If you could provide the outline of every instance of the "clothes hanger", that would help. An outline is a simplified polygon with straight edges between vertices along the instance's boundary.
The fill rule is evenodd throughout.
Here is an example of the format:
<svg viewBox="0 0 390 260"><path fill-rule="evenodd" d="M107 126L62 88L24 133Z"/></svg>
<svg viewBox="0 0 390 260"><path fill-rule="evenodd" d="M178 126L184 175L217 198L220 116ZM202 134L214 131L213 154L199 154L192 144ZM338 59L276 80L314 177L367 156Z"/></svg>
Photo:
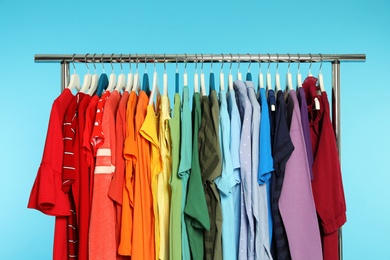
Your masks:
<svg viewBox="0 0 390 260"><path fill-rule="evenodd" d="M124 73L123 74L122 57L122 53L120 56L120 62L121 72L118 76L118 80L116 85L115 90L119 92L124 89L125 89L126 83L126 77Z"/></svg>
<svg viewBox="0 0 390 260"><path fill-rule="evenodd" d="M322 56L323 55L319 54L321 58L321 61L319 69L318 80L318 85L320 88L321 92L325 92L324 82L323 80L322 67L323 61Z"/></svg>
<svg viewBox="0 0 390 260"><path fill-rule="evenodd" d="M220 91L224 91L224 75L223 71L224 61L224 57L222 53L222 63L220 71L219 79L220 85Z"/></svg>
<svg viewBox="0 0 390 260"><path fill-rule="evenodd" d="M142 89L149 97L150 94L150 90L149 77L147 71L146 56L145 58L145 64L144 62L145 67L143 76Z"/></svg>
<svg viewBox="0 0 390 260"><path fill-rule="evenodd" d="M183 78L183 83L184 83L183 85L188 87L188 77L186 69L187 67L187 54L185 54L185 64Z"/></svg>
<svg viewBox="0 0 390 260"><path fill-rule="evenodd" d="M267 97L268 95L268 91L271 90L272 90L271 83L271 79L270 68L269 70L270 66L271 58L269 52L268 54L269 58L268 63L268 65L266 77L266 87ZM275 111L276 109L275 105L273 104L271 104L271 111Z"/></svg>
<svg viewBox="0 0 390 260"><path fill-rule="evenodd" d="M95 59L96 53L93 55L92 62L92 63L94 67L94 73L91 78L91 83L87 93L88 95L92 96L95 92L97 88L99 79L99 76L96 71Z"/></svg>
<svg viewBox="0 0 390 260"><path fill-rule="evenodd" d="M232 68L232 64L233 60L232 54L230 54L231 57L230 62L229 73L228 78L228 82L229 90L234 91L233 82Z"/></svg>
<svg viewBox="0 0 390 260"><path fill-rule="evenodd" d="M204 63L203 54L201 54L202 58L201 73L200 77L201 81L200 83L201 87L201 92L202 96L205 96L206 95L205 80L203 70Z"/></svg>
<svg viewBox="0 0 390 260"><path fill-rule="evenodd" d="M80 89L80 78L78 74L76 73L76 69L74 63L74 61L75 53L72 58L72 63L74 70L73 74L71 76L69 83L67 87L69 90L73 90L75 87L78 92Z"/></svg>
<svg viewBox="0 0 390 260"><path fill-rule="evenodd" d="M197 68L198 65L197 54L195 54L195 66L194 81L194 93L199 93L199 78Z"/></svg>
<svg viewBox="0 0 390 260"><path fill-rule="evenodd" d="M152 105L154 100L155 93L158 92L158 75L156 70L156 66L155 57L154 59L154 67L153 80L151 93L149 97L149 105ZM157 111L157 107L155 107L155 111Z"/></svg>
<svg viewBox="0 0 390 260"><path fill-rule="evenodd" d="M133 84L132 91L137 92L135 93L139 92L139 78L138 67L139 59L138 61L138 56L136 53L136 72L134 76L134 80Z"/></svg>
<svg viewBox="0 0 390 260"><path fill-rule="evenodd" d="M127 76L127 80L125 90L126 91L130 93L131 90L133 85L133 77L131 63L131 54L129 54L129 64L130 70Z"/></svg>
<svg viewBox="0 0 390 260"><path fill-rule="evenodd" d="M297 82L297 89L301 87L302 87L302 76L300 72L300 56L298 53L298 63L297 78L296 76Z"/></svg>
<svg viewBox="0 0 390 260"><path fill-rule="evenodd" d="M250 58L249 62L248 69L246 76L246 81L252 81L252 75L250 71L250 67L252 62L251 57L252 56L248 53L246 54L248 54Z"/></svg>
<svg viewBox="0 0 390 260"><path fill-rule="evenodd" d="M309 52L310 58L310 63L308 71L308 77L312 77L311 69L312 65L312 56Z"/></svg>
<svg viewBox="0 0 390 260"><path fill-rule="evenodd" d="M108 84L108 78L105 72L105 69L103 60L104 54L102 54L101 59L101 63L103 68L103 72L99 78L97 89L96 93L100 98L102 94L105 89L107 88Z"/></svg>
<svg viewBox="0 0 390 260"><path fill-rule="evenodd" d="M215 90L215 81L214 74L212 70L213 66L212 53L211 55L211 59L210 72L209 83L210 89L210 93L213 90Z"/></svg>
<svg viewBox="0 0 390 260"><path fill-rule="evenodd" d="M264 79L262 71L261 62L260 53L259 55L259 67L258 82L258 87L259 89L264 88Z"/></svg>
<svg viewBox="0 0 390 260"><path fill-rule="evenodd" d="M84 75L83 85L82 86L80 90L80 92L85 93L89 88L91 84L92 74L91 76L90 71L87 62L87 55L88 57L89 53L87 53L84 59L84 62L87 68L87 74Z"/></svg>
<svg viewBox="0 0 390 260"><path fill-rule="evenodd" d="M166 70L166 64L165 53L164 56L164 67L163 82L163 89L164 93L163 91L164 96L167 96L168 94L168 78Z"/></svg>
<svg viewBox="0 0 390 260"><path fill-rule="evenodd" d="M107 91L112 92L114 89L116 85L116 75L114 71L114 67L112 63L113 55L115 54L112 54L110 60L111 65L112 69L112 71L110 75L109 82L109 84L106 90Z"/></svg>
<svg viewBox="0 0 390 260"><path fill-rule="evenodd" d="M286 76L286 85L284 94L285 98L286 99L290 91L291 89L292 91L292 76L290 71L291 57L288 53L287 55L289 56L288 67L287 73Z"/></svg>
<svg viewBox="0 0 390 260"><path fill-rule="evenodd" d="M241 81L242 81L242 75L240 71L240 56L238 53L238 64L237 75L237 79Z"/></svg>
<svg viewBox="0 0 390 260"><path fill-rule="evenodd" d="M281 91L280 84L280 75L278 71L279 61L279 56L277 53L277 63L276 67L275 80L275 95L280 89Z"/></svg>
<svg viewBox="0 0 390 260"><path fill-rule="evenodd" d="M180 92L179 83L179 76L178 65L177 54L176 56L176 66L175 81L175 93L179 93Z"/></svg>

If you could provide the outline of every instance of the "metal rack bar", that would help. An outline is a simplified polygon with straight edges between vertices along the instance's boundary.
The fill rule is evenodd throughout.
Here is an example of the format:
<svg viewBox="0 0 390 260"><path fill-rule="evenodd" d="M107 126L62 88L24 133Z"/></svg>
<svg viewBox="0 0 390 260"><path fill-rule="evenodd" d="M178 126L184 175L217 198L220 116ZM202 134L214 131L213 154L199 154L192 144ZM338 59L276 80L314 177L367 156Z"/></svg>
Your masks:
<svg viewBox="0 0 390 260"><path fill-rule="evenodd" d="M186 62L190 63L199 62L209 63L214 62L272 62L333 62L337 60L341 62L352 61L365 61L367 55L363 54L36 54L34 58L35 62L101 62L109 63L110 62L131 62L164 63L182 63Z"/></svg>

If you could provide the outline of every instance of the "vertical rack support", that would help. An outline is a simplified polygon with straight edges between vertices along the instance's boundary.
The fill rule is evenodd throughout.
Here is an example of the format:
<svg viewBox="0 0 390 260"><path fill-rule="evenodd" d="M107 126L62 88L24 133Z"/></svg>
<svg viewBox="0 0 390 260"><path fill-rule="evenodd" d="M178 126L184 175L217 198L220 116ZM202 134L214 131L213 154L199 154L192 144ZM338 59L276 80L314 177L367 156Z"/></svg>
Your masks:
<svg viewBox="0 0 390 260"><path fill-rule="evenodd" d="M336 60L332 62L332 120L333 128L335 133L340 163L340 168L341 166L341 122L340 103L341 105L340 98L340 60ZM339 248L339 260L343 260L343 250L342 231L341 227L338 234Z"/></svg>
<svg viewBox="0 0 390 260"><path fill-rule="evenodd" d="M65 89L68 84L69 74L69 62L68 62L64 60L60 62L61 66L61 92Z"/></svg>

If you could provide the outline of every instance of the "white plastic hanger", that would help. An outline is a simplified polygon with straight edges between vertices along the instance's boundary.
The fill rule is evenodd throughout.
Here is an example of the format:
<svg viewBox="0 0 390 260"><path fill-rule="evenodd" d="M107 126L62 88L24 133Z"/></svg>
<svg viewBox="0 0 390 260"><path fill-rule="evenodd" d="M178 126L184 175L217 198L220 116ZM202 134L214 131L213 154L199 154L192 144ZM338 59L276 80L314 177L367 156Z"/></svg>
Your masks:
<svg viewBox="0 0 390 260"><path fill-rule="evenodd" d="M163 82L163 95L166 96L168 95L168 78L166 70L166 66L165 53L164 55L164 67Z"/></svg>
<svg viewBox="0 0 390 260"><path fill-rule="evenodd" d="M296 87L298 91L298 88L302 87L302 76L300 72L300 56L298 53L298 66L296 80Z"/></svg>
<svg viewBox="0 0 390 260"><path fill-rule="evenodd" d="M151 93L149 99L149 105L152 105L154 100L154 97L157 90L158 92L158 73L157 75L155 60L154 62L154 67L153 80Z"/></svg>
<svg viewBox="0 0 390 260"><path fill-rule="evenodd" d="M86 93L86 91L90 88L92 76L90 73L90 72L87 62L87 60L88 52L85 57L84 62L87 68L87 74L84 75L83 85L82 86L80 90L80 92L85 93Z"/></svg>
<svg viewBox="0 0 390 260"><path fill-rule="evenodd" d="M240 57L238 53L238 64L237 75L237 79L241 81L242 81L242 75L240 71Z"/></svg>
<svg viewBox="0 0 390 260"><path fill-rule="evenodd" d="M262 71L261 64L260 53L259 56L259 67L258 82L258 87L259 89L257 90L264 88L264 79Z"/></svg>
<svg viewBox="0 0 390 260"><path fill-rule="evenodd" d="M323 80L322 67L323 59L322 61L322 56L320 53L321 60L320 69L319 67L318 81L318 85L320 88L321 92L325 92L324 82Z"/></svg>
<svg viewBox="0 0 390 260"><path fill-rule="evenodd" d="M75 54L74 54L72 59L72 63L74 70L73 74L71 75L69 83L67 87L68 89L73 90L75 88L76 88L78 92L80 89L80 78L76 71L76 69L74 63L74 58Z"/></svg>
<svg viewBox="0 0 390 260"><path fill-rule="evenodd" d="M311 71L312 63L312 56L309 52L310 58L310 63L308 71L308 77L311 77L312 75Z"/></svg>
<svg viewBox="0 0 390 260"><path fill-rule="evenodd" d="M224 58L222 53L222 63L219 77L220 87L220 91L224 91L225 87L224 86L224 74L223 72Z"/></svg>
<svg viewBox="0 0 390 260"><path fill-rule="evenodd" d="M133 77L131 65L131 53L129 56L129 61L130 71L127 76L127 80L125 90L126 91L130 93L133 85Z"/></svg>
<svg viewBox="0 0 390 260"><path fill-rule="evenodd" d="M187 86L188 88L188 77L186 69L187 67L187 56L185 53L186 58L185 59L185 64L183 78L183 82L184 86Z"/></svg>
<svg viewBox="0 0 390 260"><path fill-rule="evenodd" d="M268 91L272 89L271 84L271 78L270 69L269 71L271 59L270 54L268 54L269 58L267 71L266 78L266 85L267 97L268 95ZM276 109L275 105L273 103L271 106L271 111L275 111Z"/></svg>
<svg viewBox="0 0 390 260"><path fill-rule="evenodd" d="M106 90L107 91L112 92L114 89L116 85L116 75L114 71L114 68L112 63L113 55L115 54L112 54L110 61L112 69L112 71L109 78L109 84Z"/></svg>
<svg viewBox="0 0 390 260"><path fill-rule="evenodd" d="M232 54L229 55L231 56L230 65L228 77L228 84L229 90L233 91L234 90L233 86L233 82L232 67L232 62L233 62L232 58Z"/></svg>
<svg viewBox="0 0 390 260"><path fill-rule="evenodd" d="M201 81L200 83L201 87L201 92L202 96L205 96L206 95L205 80L203 70L204 61L203 59L203 55L202 53L202 58L201 73L200 77Z"/></svg>
<svg viewBox="0 0 390 260"><path fill-rule="evenodd" d="M320 103L317 97L315 97L314 100L314 104L315 110L320 110ZM310 63L308 73L308 77L312 77L311 69L312 63L312 55L310 54L309 53L310 57Z"/></svg>
<svg viewBox="0 0 390 260"><path fill-rule="evenodd" d="M199 93L199 77L197 69L198 63L197 56L195 53L196 58L195 62L195 66L194 81L194 93Z"/></svg>
<svg viewBox="0 0 390 260"><path fill-rule="evenodd" d="M292 75L290 71L290 67L291 61L290 55L288 53L289 59L288 68L286 76L286 85L284 94L285 98L286 99L289 93L292 89Z"/></svg>
<svg viewBox="0 0 390 260"><path fill-rule="evenodd" d="M120 91L125 89L126 83L126 76L123 72L122 59L122 53L120 57L120 62L121 72L118 76L118 80L115 88L116 91L120 92Z"/></svg>
<svg viewBox="0 0 390 260"><path fill-rule="evenodd" d="M133 83L132 90L133 91L137 93L138 93L140 88L139 85L140 87L139 76L138 69L138 65L139 61L137 56L136 63L136 71L134 75L134 79Z"/></svg>
<svg viewBox="0 0 390 260"><path fill-rule="evenodd" d="M95 53L92 59L92 63L94 67L94 73L91 78L91 83L89 88L87 92L88 95L92 96L95 92L97 88L99 79L99 76L96 71L95 59L96 53Z"/></svg>

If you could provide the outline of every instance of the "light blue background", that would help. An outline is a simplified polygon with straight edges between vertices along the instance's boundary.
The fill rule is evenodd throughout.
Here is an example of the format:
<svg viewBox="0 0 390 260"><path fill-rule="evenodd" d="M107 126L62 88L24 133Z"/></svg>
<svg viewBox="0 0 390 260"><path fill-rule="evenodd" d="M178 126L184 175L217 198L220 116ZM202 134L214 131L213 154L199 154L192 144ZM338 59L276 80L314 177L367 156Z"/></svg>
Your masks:
<svg viewBox="0 0 390 260"><path fill-rule="evenodd" d="M390 195L389 146L390 108L388 99L390 92L389 80L390 62L390 2L385 0L379 1L341 1L337 0L321 1L203 1L10 1L0 0L0 58L1 91L0 112L1 164L0 199L1 210L0 219L0 259L51 259L54 218L26 208L29 195L41 157L51 105L60 92L59 84L60 76L58 64L36 64L33 60L34 54L42 53L259 53L367 53L367 63L341 63L342 111L342 167L347 206L348 221L344 228L344 259L390 259L390 216L389 201ZM330 90L330 64L323 64L326 88ZM282 86L285 78L286 65L280 64ZM191 89L193 68L190 64L188 68ZM77 68L82 78L85 67L78 63ZM307 75L308 64L303 64L301 68L302 74ZM319 63L312 66L313 75L317 75ZM251 64L254 75L258 70L257 64ZM247 65L241 63L241 71L245 73ZM296 73L297 66L293 63L291 72ZM106 64L106 72L111 73L111 67ZM219 72L219 65L214 65L214 71ZM237 64L233 64L233 72L237 71ZM205 65L205 72L209 73L209 65ZM172 72L175 65L168 65ZM270 64L273 72L276 64ZM174 76L170 72L170 84ZM225 74L229 69L225 63ZM157 65L160 72L163 65ZM149 72L154 68L149 64ZM170 94L174 90L171 83ZM98 65L99 74L102 68ZM118 65L114 68L119 72Z"/></svg>

